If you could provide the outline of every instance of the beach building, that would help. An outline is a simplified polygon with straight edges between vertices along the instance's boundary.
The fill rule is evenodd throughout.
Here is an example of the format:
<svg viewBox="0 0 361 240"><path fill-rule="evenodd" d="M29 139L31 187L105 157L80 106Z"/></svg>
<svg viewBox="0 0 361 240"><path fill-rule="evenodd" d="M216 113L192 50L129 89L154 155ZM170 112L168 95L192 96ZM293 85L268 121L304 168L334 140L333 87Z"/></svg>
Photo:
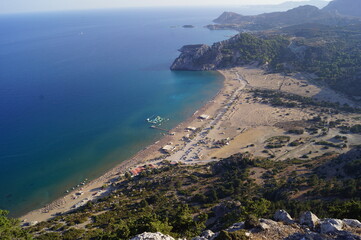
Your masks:
<svg viewBox="0 0 361 240"><path fill-rule="evenodd" d="M79 202L72 206L72 208L78 208L85 205L85 203L86 205L89 200L88 198L85 199Z"/></svg>
<svg viewBox="0 0 361 240"><path fill-rule="evenodd" d="M210 116L205 114L203 114L199 116L200 119L207 120L211 117Z"/></svg>
<svg viewBox="0 0 361 240"><path fill-rule="evenodd" d="M158 167L153 164L148 164L147 167L151 169L154 169Z"/></svg>
<svg viewBox="0 0 361 240"><path fill-rule="evenodd" d="M183 139L181 140L185 141L189 141L190 139L189 140L190 136L191 135L187 134L181 138Z"/></svg>
<svg viewBox="0 0 361 240"><path fill-rule="evenodd" d="M166 153L169 154L171 154L175 149L175 147L171 145L165 145L161 150Z"/></svg>
<svg viewBox="0 0 361 240"><path fill-rule="evenodd" d="M130 173L134 176L137 176L138 175L143 171L146 169L143 167L139 167L131 170L130 169Z"/></svg>
<svg viewBox="0 0 361 240"><path fill-rule="evenodd" d="M190 131L194 131L198 128L192 126L188 126L186 129L186 130Z"/></svg>

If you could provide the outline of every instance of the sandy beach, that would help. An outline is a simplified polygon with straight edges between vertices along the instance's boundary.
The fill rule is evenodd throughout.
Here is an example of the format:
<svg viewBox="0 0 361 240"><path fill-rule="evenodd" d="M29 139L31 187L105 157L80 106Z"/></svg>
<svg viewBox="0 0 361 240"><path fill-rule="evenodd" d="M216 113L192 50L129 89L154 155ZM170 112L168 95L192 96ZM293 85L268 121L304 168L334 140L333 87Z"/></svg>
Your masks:
<svg viewBox="0 0 361 240"><path fill-rule="evenodd" d="M225 77L224 79L223 86L213 99L211 100L199 109L188 119L169 131L173 135L166 135L159 140L140 151L131 158L121 163L104 174L100 177L89 182L82 187L68 193L64 196L41 208L30 212L19 218L25 223L39 222L47 220L57 215L58 214L73 210L76 205L81 205L87 202L106 195L112 189L108 188L104 189L103 186L111 184L114 181L121 175L130 170L149 163L156 164L164 160L153 160L165 155L160 151L163 146L171 143L178 147L183 143L182 138L185 134L184 129L190 126L201 127L204 123L198 118L202 114L215 114L219 109L225 99L223 95L226 92L234 88L229 83L231 80Z"/></svg>
<svg viewBox="0 0 361 240"><path fill-rule="evenodd" d="M253 98L252 89L265 89L276 90L327 101L346 103L353 106L357 105L345 97L324 86L319 86L312 81L312 76L299 73L292 76L286 76L279 74L266 74L264 70L253 66L240 67L219 71L224 77L223 87L213 99L200 109L194 113L192 117L183 122L173 129L160 140L144 149L128 160L121 163L100 177L46 206L28 213L20 218L24 223L44 221L53 217L57 214L73 210L75 206L80 206L90 201L105 195L112 187L105 187L118 180L119 176L132 169L148 164L159 165L164 160L187 164L203 164L220 159L239 152L250 152L258 156L269 156L264 150L266 139L284 134L289 123L296 124L311 118L317 113L317 109L285 108L263 104L261 99ZM277 161L294 157L299 157L306 153L313 152L312 157L317 155L321 147L310 143L315 137L305 134L291 137L290 142L300 138L304 139L305 144L298 148L287 147L276 150L272 153ZM361 142L361 137L349 136L349 144ZM172 150L166 155L161 149L167 145ZM351 121L357 122L360 120L354 120L356 115L348 114L347 118ZM348 149L339 149L334 151L342 152ZM326 135L325 139L331 137ZM340 117L336 115L332 118Z"/></svg>

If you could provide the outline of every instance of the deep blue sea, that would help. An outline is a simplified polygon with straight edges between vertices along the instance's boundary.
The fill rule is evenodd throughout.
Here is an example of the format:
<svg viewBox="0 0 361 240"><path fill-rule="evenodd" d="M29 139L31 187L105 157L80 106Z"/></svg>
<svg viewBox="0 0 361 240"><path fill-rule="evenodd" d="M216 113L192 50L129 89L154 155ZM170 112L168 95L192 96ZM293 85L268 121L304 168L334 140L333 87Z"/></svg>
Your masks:
<svg viewBox="0 0 361 240"><path fill-rule="evenodd" d="M170 72L169 67L178 54L177 49L186 44L211 43L228 38L236 32L230 31L210 31L202 27L222 13L222 9L126 9L114 10L5 15L0 16L0 209L10 210L12 216L19 216L30 210L40 207L64 194L65 190L70 188L86 178L93 179L161 137L159 132L150 128L145 119L155 114L171 119L166 127L171 128L193 114L194 111L214 96L222 84L222 77L213 72ZM180 26L191 23L196 28L186 29Z"/></svg>

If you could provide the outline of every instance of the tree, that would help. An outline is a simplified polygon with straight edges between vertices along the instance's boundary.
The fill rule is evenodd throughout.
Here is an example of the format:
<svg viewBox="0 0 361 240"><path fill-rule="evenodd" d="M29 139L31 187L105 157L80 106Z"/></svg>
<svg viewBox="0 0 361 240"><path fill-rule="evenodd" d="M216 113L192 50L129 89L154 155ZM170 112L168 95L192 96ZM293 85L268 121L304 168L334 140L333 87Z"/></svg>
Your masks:
<svg viewBox="0 0 361 240"><path fill-rule="evenodd" d="M194 220L190 209L188 205L186 204L182 204L177 208L176 213L172 222L173 230L173 232L177 233L181 237L185 237L190 238L199 235L201 231L205 228L205 224L206 218L203 216L198 219L198 221Z"/></svg>
<svg viewBox="0 0 361 240"><path fill-rule="evenodd" d="M127 171L124 175L127 180L130 180L132 177L130 173L128 172Z"/></svg>
<svg viewBox="0 0 361 240"><path fill-rule="evenodd" d="M0 239L5 240L14 240L32 239L31 235L25 230L20 227L20 221L17 219L8 218L7 216L9 212L4 210L0 210Z"/></svg>
<svg viewBox="0 0 361 240"><path fill-rule="evenodd" d="M221 231L217 237L216 236L215 240L245 240L249 239L245 233L245 230L240 230L233 232Z"/></svg>
<svg viewBox="0 0 361 240"><path fill-rule="evenodd" d="M72 240L81 239L82 237L85 232L86 231L82 229L70 228L70 229L64 232L63 235L63 239L66 240Z"/></svg>
<svg viewBox="0 0 361 240"><path fill-rule="evenodd" d="M247 206L249 214L250 214L254 215L258 217L262 217L263 216L269 212L269 209L271 205L271 202L265 199L261 198L261 199L254 201L250 201L247 205L249 206Z"/></svg>

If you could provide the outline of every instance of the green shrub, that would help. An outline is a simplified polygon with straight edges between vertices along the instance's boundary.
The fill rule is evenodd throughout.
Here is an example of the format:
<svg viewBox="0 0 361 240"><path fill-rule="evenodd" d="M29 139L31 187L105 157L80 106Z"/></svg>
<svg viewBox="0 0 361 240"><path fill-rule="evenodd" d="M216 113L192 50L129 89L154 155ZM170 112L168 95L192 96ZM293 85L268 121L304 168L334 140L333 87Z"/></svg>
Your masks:
<svg viewBox="0 0 361 240"><path fill-rule="evenodd" d="M217 237L213 240L247 240L250 238L246 235L246 231L244 230L240 230L233 232L221 231Z"/></svg>
<svg viewBox="0 0 361 240"><path fill-rule="evenodd" d="M246 220L245 223L245 227L246 229L250 229L258 227L260 224L259 220L256 216L252 215L249 215Z"/></svg>
<svg viewBox="0 0 361 240"><path fill-rule="evenodd" d="M82 239L83 233L84 235L85 230L81 229L70 228L70 229L64 232L62 237L63 237L64 240L73 240Z"/></svg>
<svg viewBox="0 0 361 240"><path fill-rule="evenodd" d="M15 239L20 240L27 239L31 239L31 235L25 230L20 227L20 221L16 219L8 218L7 216L9 212L4 210L0 210L0 239L5 240L11 240Z"/></svg>

